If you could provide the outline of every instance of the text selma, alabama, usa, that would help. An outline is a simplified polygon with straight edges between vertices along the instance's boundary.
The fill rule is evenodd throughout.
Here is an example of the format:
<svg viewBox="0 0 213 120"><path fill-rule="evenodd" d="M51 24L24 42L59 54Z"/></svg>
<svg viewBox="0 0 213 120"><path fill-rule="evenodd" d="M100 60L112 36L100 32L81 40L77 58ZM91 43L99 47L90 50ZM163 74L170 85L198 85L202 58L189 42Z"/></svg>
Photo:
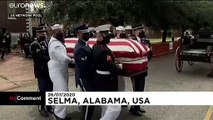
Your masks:
<svg viewBox="0 0 213 120"><path fill-rule="evenodd" d="M46 106L47 105L213 105L213 92L175 92L172 91L168 92L164 92L166 91L160 92L151 91L149 92L46 92L45 97Z"/></svg>
<svg viewBox="0 0 213 120"><path fill-rule="evenodd" d="M128 96L128 94L124 95L126 96L122 96L118 94L116 97L116 93L110 92L77 92L73 93L69 92L50 92L46 93L46 105L138 105L145 104L143 105L150 104L150 101L148 97L134 96Z"/></svg>
<svg viewBox="0 0 213 120"><path fill-rule="evenodd" d="M120 97L118 98L111 97L111 98L100 97L96 98L92 97L86 97L82 99L84 100L82 100L75 98L62 97L60 98L50 98L52 97L48 98L48 105L105 105L103 104L110 105L130 105L135 104L133 105L142 104L150 104L150 102L148 98L138 97L140 98L132 98L132 101L127 101L125 97L121 98Z"/></svg>

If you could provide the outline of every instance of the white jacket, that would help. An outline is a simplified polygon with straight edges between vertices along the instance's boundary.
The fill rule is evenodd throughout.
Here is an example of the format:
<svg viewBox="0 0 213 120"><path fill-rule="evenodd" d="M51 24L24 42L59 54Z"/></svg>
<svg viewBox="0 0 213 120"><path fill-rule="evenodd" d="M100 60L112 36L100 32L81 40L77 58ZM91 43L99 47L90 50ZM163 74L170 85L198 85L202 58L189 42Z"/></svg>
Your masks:
<svg viewBox="0 0 213 120"><path fill-rule="evenodd" d="M56 39L57 38L51 37L50 42L49 40L48 48L49 52L50 60L48 63L49 74L51 79L53 83L53 91L68 91L68 77L69 79L68 72L68 65L71 60L67 55L67 53L65 45Z"/></svg>

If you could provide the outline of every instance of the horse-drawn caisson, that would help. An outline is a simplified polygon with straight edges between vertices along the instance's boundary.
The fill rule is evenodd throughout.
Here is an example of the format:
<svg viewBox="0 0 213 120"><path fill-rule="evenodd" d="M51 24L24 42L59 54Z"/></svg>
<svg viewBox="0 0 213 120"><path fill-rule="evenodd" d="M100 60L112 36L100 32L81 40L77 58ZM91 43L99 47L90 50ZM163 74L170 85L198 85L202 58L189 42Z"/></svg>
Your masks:
<svg viewBox="0 0 213 120"><path fill-rule="evenodd" d="M213 31L201 31L194 33L193 32L194 36L191 34L191 31L187 30L184 32L184 36L180 39L181 41L181 45L176 49L175 58L175 62L176 70L179 72L181 72L183 68L183 64L185 60L186 61L191 65L192 65L196 62L201 62L210 63L211 65L211 76L213 72Z"/></svg>

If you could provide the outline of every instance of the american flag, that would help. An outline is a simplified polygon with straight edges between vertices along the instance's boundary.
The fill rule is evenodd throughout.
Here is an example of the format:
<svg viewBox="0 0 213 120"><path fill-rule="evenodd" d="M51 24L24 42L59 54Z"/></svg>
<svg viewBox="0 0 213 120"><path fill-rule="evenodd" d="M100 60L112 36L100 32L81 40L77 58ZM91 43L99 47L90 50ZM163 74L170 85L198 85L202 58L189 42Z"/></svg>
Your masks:
<svg viewBox="0 0 213 120"><path fill-rule="evenodd" d="M147 57L150 50L147 46L134 40L130 39L118 39L114 38L116 39L110 39L110 43L108 45L109 49L110 48L117 60L122 62L122 68L129 71L140 71L147 68L148 62L148 61ZM78 38L65 38L65 44L67 48L68 55L71 57L74 57L74 49L75 45L78 40ZM91 48L96 42L96 38L90 38L88 42L87 42Z"/></svg>

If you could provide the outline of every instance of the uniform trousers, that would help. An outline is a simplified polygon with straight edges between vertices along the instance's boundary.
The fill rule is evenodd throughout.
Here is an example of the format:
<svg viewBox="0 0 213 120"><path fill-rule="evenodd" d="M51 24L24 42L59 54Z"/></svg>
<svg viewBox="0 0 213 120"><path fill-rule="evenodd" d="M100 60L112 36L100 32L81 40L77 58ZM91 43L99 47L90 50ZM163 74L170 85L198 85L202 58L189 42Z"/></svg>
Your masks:
<svg viewBox="0 0 213 120"><path fill-rule="evenodd" d="M39 91L41 92L52 91L53 89L53 84L51 80L48 76L38 76L37 78ZM44 102L41 106L41 109L45 109L45 104ZM52 106L46 106L47 111L49 109L50 111L51 107Z"/></svg>
<svg viewBox="0 0 213 120"><path fill-rule="evenodd" d="M57 71L49 69L49 71L50 77L53 83L53 91L69 91L68 88L68 70L63 70ZM54 109L54 114L63 119L67 117L67 106L55 106ZM58 67L56 66L55 66L56 68Z"/></svg>
<svg viewBox="0 0 213 120"><path fill-rule="evenodd" d="M112 91L116 92L118 89L118 79L116 77L109 75L104 75L96 74L95 82L96 84L96 90L98 91L107 92L111 91L112 93ZM107 106L101 106L102 111L101 115L101 119L99 120L115 120L119 117L121 110L121 106L109 105Z"/></svg>
<svg viewBox="0 0 213 120"><path fill-rule="evenodd" d="M92 120L92 116L95 108L95 106L91 106L87 105L88 106L82 106L81 111L81 120ZM92 84L87 83L88 81L80 79L79 81L80 81L79 85L82 91L85 92L90 91L94 91L94 86L90 85Z"/></svg>
<svg viewBox="0 0 213 120"><path fill-rule="evenodd" d="M118 116L119 117L121 110L121 106L115 105L110 105L106 106L101 106L102 111L101 114L101 119L99 120L117 120Z"/></svg>
<svg viewBox="0 0 213 120"><path fill-rule="evenodd" d="M125 91L125 85L126 87L125 78L124 76L118 76L118 91Z"/></svg>
<svg viewBox="0 0 213 120"><path fill-rule="evenodd" d="M145 81L146 73L145 75L143 74L139 75L138 75L133 78L132 77L132 81L133 91L139 92L143 92L144 90L145 85ZM140 109L140 106L134 106L134 109L138 109L136 110Z"/></svg>

